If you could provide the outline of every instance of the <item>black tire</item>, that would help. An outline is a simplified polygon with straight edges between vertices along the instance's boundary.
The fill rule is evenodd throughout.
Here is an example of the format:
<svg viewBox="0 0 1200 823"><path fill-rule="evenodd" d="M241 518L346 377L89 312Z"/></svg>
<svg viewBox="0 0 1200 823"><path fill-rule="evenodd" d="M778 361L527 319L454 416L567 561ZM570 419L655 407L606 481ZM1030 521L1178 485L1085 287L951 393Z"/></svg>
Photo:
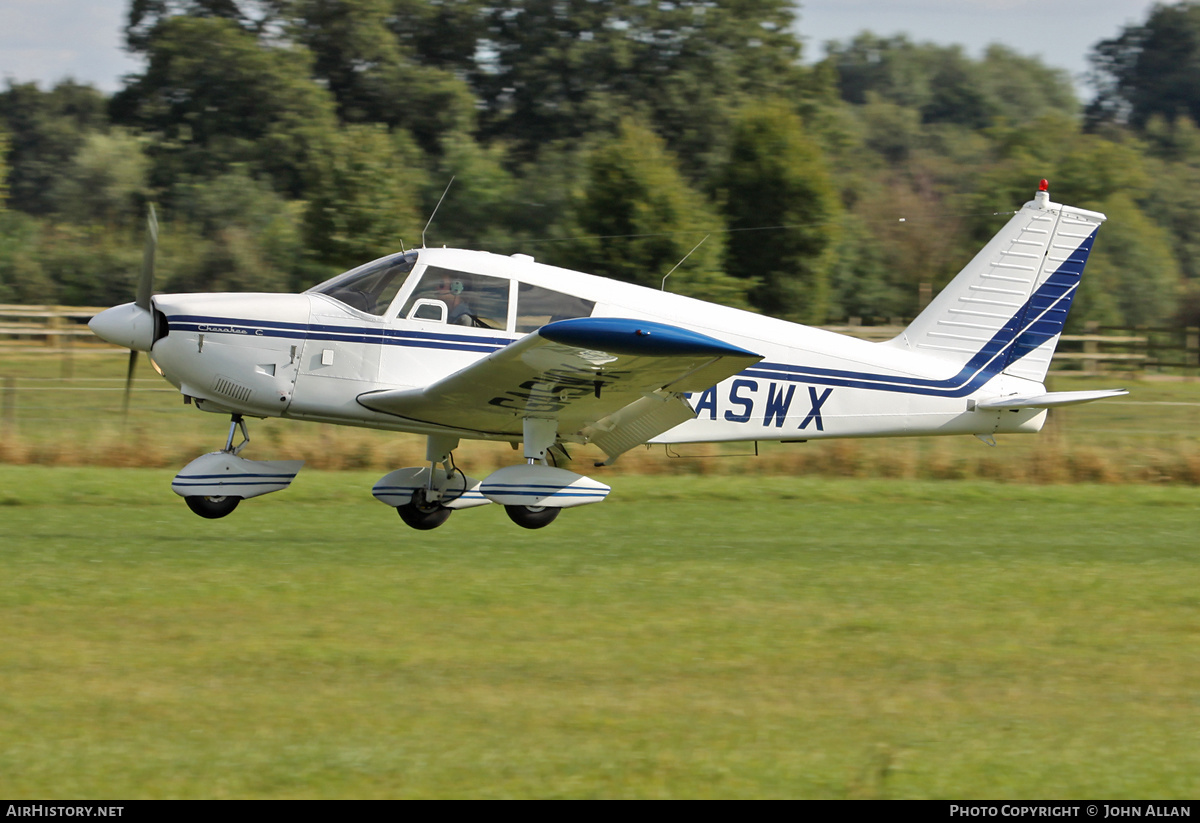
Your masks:
<svg viewBox="0 0 1200 823"><path fill-rule="evenodd" d="M520 505L506 505L505 510L510 519L519 526L528 529L539 529L548 525L556 519L561 509L556 507L531 507Z"/></svg>
<svg viewBox="0 0 1200 823"><path fill-rule="evenodd" d="M424 491L419 490L409 503L397 507L397 512L405 524L416 530L431 530L443 524L450 517L452 510L441 505L424 503Z"/></svg>
<svg viewBox="0 0 1200 823"><path fill-rule="evenodd" d="M242 498L234 496L187 496L184 500L193 513L208 519L217 519L225 517L236 509Z"/></svg>

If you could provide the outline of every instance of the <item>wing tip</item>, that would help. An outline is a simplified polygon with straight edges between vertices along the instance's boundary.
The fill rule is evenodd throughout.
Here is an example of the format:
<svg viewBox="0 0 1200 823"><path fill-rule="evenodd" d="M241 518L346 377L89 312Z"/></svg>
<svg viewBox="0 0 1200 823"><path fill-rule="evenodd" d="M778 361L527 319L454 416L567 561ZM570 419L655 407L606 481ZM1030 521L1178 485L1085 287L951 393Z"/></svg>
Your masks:
<svg viewBox="0 0 1200 823"><path fill-rule="evenodd" d="M755 353L696 331L655 321L602 317L566 319L539 328L538 335L553 342L583 348L592 348L625 355L671 356L730 356L761 357Z"/></svg>

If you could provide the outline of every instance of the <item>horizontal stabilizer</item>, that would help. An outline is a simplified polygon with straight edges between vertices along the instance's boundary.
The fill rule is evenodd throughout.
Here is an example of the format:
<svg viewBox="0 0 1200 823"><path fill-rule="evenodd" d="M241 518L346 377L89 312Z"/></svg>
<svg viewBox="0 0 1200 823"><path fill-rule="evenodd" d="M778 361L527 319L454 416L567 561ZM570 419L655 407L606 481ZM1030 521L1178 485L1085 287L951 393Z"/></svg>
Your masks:
<svg viewBox="0 0 1200 823"><path fill-rule="evenodd" d="M1128 391L1123 389L1108 390L1052 392L1034 396L1013 396L997 398L976 402L975 410L1005 410L1035 408L1048 408L1080 404L1120 396L1128 395Z"/></svg>

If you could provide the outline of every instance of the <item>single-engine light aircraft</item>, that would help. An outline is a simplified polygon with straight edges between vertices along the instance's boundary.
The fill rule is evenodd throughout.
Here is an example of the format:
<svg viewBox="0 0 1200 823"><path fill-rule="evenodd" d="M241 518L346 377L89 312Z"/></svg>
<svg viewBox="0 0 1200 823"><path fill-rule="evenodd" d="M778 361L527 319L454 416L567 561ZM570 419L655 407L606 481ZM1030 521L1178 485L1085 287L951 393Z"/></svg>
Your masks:
<svg viewBox="0 0 1200 823"><path fill-rule="evenodd" d="M304 461L256 461L239 456L249 438L244 418L278 417L415 433L427 436L426 465L396 469L379 480L372 493L417 530L439 527L454 510L498 503L520 527L547 526L563 508L603 501L609 486L559 466L569 444L593 444L607 456L595 466L609 465L632 447L647 444L964 434L991 441L994 434L1040 431L1049 408L1126 394L1125 390L1048 392L1042 384L1104 214L1053 203L1044 180L1036 193L901 334L887 342L870 342L673 294L538 263L532 257L427 247L382 257L297 294L151 294L156 225L151 213L146 255L135 301L103 311L89 322L98 337L130 349L130 377L139 352L149 352L158 371L199 409L232 416L224 448L197 458L175 477L171 487L201 517L223 518L243 500L288 487ZM462 439L523 443L523 461L476 480L458 469L453 454Z"/></svg>

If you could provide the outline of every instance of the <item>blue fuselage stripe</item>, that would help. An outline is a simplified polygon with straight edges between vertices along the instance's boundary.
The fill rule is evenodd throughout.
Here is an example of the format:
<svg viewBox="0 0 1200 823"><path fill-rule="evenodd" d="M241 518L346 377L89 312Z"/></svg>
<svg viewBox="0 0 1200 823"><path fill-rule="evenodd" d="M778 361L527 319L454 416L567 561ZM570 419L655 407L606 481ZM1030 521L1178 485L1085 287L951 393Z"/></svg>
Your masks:
<svg viewBox="0 0 1200 823"><path fill-rule="evenodd" d="M171 330L202 333L217 333L291 339L309 339L336 342L420 347L490 353L512 342L508 338L477 337L419 332L388 328L373 329L346 325L308 324L190 315L172 315L167 318Z"/></svg>

